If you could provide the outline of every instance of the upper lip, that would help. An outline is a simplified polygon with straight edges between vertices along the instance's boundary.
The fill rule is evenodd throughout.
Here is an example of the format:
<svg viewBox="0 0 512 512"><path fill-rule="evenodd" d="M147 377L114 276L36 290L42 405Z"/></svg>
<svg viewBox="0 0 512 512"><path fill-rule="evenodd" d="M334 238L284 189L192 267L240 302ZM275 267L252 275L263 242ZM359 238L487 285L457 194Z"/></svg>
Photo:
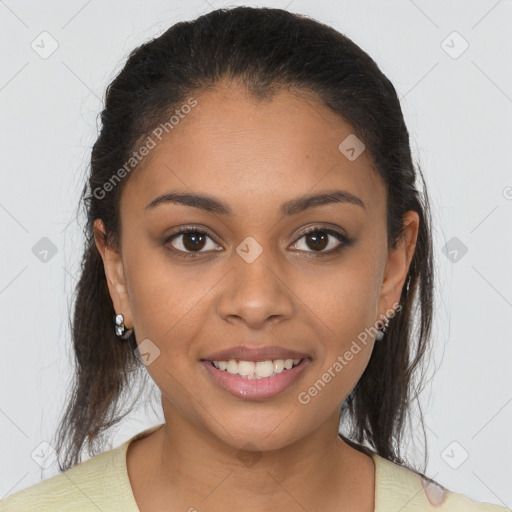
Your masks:
<svg viewBox="0 0 512 512"><path fill-rule="evenodd" d="M304 353L278 346L265 346L257 347L244 345L229 348L212 353L202 358L202 360L213 361L225 361L234 360L253 361L255 362L268 360L287 359L301 359L309 356Z"/></svg>

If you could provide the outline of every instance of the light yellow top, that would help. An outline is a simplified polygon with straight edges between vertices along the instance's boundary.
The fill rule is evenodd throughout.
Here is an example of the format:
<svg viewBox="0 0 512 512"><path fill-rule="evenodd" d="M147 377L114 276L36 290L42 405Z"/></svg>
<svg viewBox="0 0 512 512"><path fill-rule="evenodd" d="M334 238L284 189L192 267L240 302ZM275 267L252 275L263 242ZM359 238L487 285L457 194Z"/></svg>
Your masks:
<svg viewBox="0 0 512 512"><path fill-rule="evenodd" d="M15 493L0 501L0 512L49 512L66 511L81 512L90 511L99 512L140 512L134 497L128 475L126 463L126 454L129 444L134 440L145 436L163 426L156 425L137 434L119 446L91 458L64 472ZM459 493L450 492L437 484L430 484L419 475L404 467L391 462L371 452L376 466L375 512L512 512L510 508L484 503L478 503Z"/></svg>

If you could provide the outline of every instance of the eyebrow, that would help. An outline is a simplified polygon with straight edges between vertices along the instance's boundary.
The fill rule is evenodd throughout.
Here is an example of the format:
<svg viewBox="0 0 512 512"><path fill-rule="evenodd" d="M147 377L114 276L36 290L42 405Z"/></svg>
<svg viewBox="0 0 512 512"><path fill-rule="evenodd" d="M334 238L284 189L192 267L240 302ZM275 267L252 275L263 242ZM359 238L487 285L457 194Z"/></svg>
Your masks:
<svg viewBox="0 0 512 512"><path fill-rule="evenodd" d="M365 203L358 197L348 191L340 190L332 190L321 193L303 196L287 201L281 205L280 209L281 215L286 216L297 214L311 208L327 204L338 203L358 205L364 209L366 209ZM157 197L145 206L145 211L149 211L160 205L171 203L184 205L202 209L208 212L229 216L233 216L233 211L229 205L225 202L212 196L201 194L196 194L181 192L172 192L172 191Z"/></svg>

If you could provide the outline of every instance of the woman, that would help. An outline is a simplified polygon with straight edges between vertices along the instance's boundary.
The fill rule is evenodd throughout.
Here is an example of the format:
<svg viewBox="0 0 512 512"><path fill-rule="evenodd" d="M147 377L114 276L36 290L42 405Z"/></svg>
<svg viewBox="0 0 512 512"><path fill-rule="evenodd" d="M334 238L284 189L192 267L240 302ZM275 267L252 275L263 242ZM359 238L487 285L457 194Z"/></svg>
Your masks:
<svg viewBox="0 0 512 512"><path fill-rule="evenodd" d="M59 431L60 474L2 500L0 510L204 511L263 510L452 511L500 511L504 507L478 503L446 489L405 464L398 446L413 399L413 377L423 362L431 332L434 275L428 194L418 190L407 130L394 87L368 55L342 34L313 20L278 9L240 7L214 11L191 22L182 22L132 52L122 71L108 87L100 135L93 148L89 181L83 195L87 214L86 245L74 311L73 336L77 367L75 386ZM80 452L86 446L94 452L103 432L121 421L116 405L139 371L148 373L160 390L165 422L140 433L118 447L80 462ZM418 304L418 331L413 330L413 305Z"/></svg>

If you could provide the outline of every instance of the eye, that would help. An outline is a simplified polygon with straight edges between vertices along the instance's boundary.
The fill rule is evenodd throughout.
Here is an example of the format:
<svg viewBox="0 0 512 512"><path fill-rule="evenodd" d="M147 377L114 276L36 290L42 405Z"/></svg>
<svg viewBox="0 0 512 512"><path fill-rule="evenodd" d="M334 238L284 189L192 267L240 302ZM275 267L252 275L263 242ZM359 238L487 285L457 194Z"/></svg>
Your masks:
<svg viewBox="0 0 512 512"><path fill-rule="evenodd" d="M294 245L297 246L299 241L304 238L306 249L297 248L300 250L304 250L307 252L319 253L314 256L320 256L329 255L338 252L344 247L350 245L353 241L342 233L338 231L331 229L315 227L306 231L302 235ZM314 251L308 251L307 247L312 248ZM338 240L337 244L332 239ZM327 248L330 250L323 250Z"/></svg>
<svg viewBox="0 0 512 512"><path fill-rule="evenodd" d="M315 256L327 256L338 252L344 247L352 244L353 240L349 238L341 232L333 229L315 227L304 232L301 236L291 247L302 251L316 253ZM190 258L199 257L200 254L209 250L217 251L219 246L214 242L212 237L207 232L196 227L186 227L174 233L165 240L164 244L168 244L172 247L170 250L185 258ZM306 248L301 248L298 242L304 238ZM208 248L208 239L211 242Z"/></svg>
<svg viewBox="0 0 512 512"><path fill-rule="evenodd" d="M206 252L201 249L210 250L214 250L217 245L206 231L204 231L195 227L188 227L190 228L185 228L175 233L166 239L165 243L169 243L174 248L170 250L180 253L184 253L183 257L194 257L195 253ZM208 239L212 242L208 248Z"/></svg>

